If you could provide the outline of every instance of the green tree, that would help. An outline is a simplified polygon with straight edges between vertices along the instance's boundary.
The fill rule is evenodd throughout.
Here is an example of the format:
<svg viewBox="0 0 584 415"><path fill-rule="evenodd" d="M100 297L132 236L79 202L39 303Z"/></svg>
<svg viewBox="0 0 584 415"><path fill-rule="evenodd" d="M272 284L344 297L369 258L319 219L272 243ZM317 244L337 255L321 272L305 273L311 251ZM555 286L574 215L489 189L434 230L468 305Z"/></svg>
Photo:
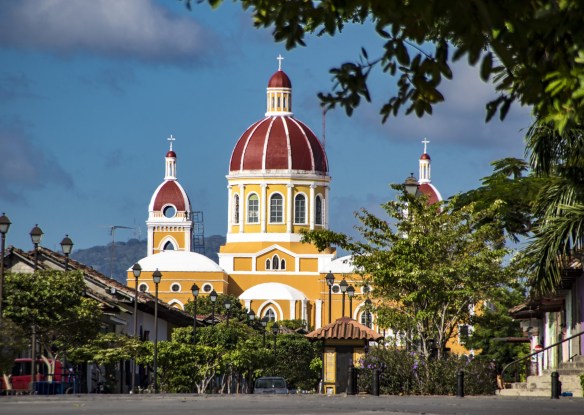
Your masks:
<svg viewBox="0 0 584 415"><path fill-rule="evenodd" d="M584 186L584 132L581 126L571 125L561 133L557 132L552 124L539 122L533 125L527 136L527 145L531 154L530 163L536 175L545 180L534 206L534 212L538 219L534 230L534 234L525 250L526 255L531 259L533 275L530 282L536 294L552 293L559 288L563 271L568 267L572 258L583 260L582 253L584 246Z"/></svg>
<svg viewBox="0 0 584 415"><path fill-rule="evenodd" d="M311 342L302 335L294 334L282 334L278 335L275 360L275 364L273 370L273 374L284 377L288 381L288 386L292 389L315 390L321 377L322 356L322 344L319 342Z"/></svg>
<svg viewBox="0 0 584 415"><path fill-rule="evenodd" d="M499 212L502 203L495 203L488 209L477 210L475 203L455 209L456 201L430 205L424 196L415 197L402 190L396 201L390 201L382 205L389 218L383 220L363 209L357 214L360 224L357 228L364 240L355 242L345 235L326 230L305 232L303 241L315 243L320 250L331 244L339 246L353 253L355 265L369 281L380 326L408 333L411 339L417 343L425 356L429 354L429 340L434 340L440 354L448 339L452 338L459 324L469 324L472 307L492 298L498 288L506 284L511 278L502 265L504 257L509 252L505 247ZM403 190L403 186L393 185L394 189ZM485 216L493 219L485 222Z"/></svg>
<svg viewBox="0 0 584 415"><path fill-rule="evenodd" d="M39 271L32 274L24 273L10 273L5 276L6 297L5 302L5 316L12 320L26 331L27 335L31 334L33 324L37 327L37 337L41 345L41 353L54 358L56 353L69 351L84 344L95 337L99 331L102 319L102 313L97 302L81 296L85 286L83 275L77 271L66 272L54 271Z"/></svg>
<svg viewBox="0 0 584 415"><path fill-rule="evenodd" d="M497 213L502 217L500 222L507 234L514 242L518 242L520 237L526 237L530 235L534 220L534 207L537 197L545 181L529 173L529 165L526 161L515 158L504 158L491 163L494 172L481 180L482 185L478 188L469 191L455 197L456 204L454 208L460 208L475 202L477 210L488 210L494 203L503 202ZM486 217L483 219L490 221L492 217Z"/></svg>
<svg viewBox="0 0 584 415"><path fill-rule="evenodd" d="M215 303L215 316L227 316L227 310L224 305L226 301L229 301L231 305L229 312L230 319L240 321L246 321L247 317L247 312L239 300L237 296L225 294L218 294ZM214 307L209 295L199 295L197 299L197 315L211 315ZM185 312L186 312L192 315L194 307L194 301L189 300L185 306Z"/></svg>
<svg viewBox="0 0 584 415"><path fill-rule="evenodd" d="M545 122L553 122L560 132L570 120L582 124L584 110L584 29L580 18L584 13L584 4L578 0L472 1L436 0L414 1L392 0L347 0L276 2L269 0L240 0L241 6L252 11L254 27L271 29L274 40L285 43L288 49L306 45L307 35L335 36L347 26L368 24L384 43L372 51L363 47L360 56L331 70L335 86L332 92L320 94L321 101L329 107L342 106L349 115L363 100L370 101L369 77L374 69L395 81L397 87L380 109L383 120L402 111L418 115L431 114L433 106L445 99L439 89L442 80L452 78L451 63L466 58L471 66L480 66L480 75L484 80L493 79L498 96L486 105L488 120L497 113L503 118L514 101L533 107L536 117ZM211 6L218 7L223 0L206 0ZM194 0L184 0L189 9Z"/></svg>
<svg viewBox="0 0 584 415"><path fill-rule="evenodd" d="M529 345L522 343L507 343L502 339L509 338L520 338L524 336L518 321L513 319L509 314L509 309L525 300L525 289L519 286L499 289L497 294L490 299L482 310L472 318L473 331L464 346L478 350L482 359L488 359L496 362L498 373L505 364L509 363L516 359L529 353Z"/></svg>

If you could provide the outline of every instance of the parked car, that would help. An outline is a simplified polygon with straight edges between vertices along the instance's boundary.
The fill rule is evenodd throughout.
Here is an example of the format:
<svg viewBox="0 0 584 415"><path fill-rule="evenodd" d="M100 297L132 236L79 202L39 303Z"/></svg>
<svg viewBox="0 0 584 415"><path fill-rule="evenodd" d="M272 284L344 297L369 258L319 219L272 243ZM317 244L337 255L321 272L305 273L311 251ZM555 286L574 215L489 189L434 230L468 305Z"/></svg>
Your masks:
<svg viewBox="0 0 584 415"><path fill-rule="evenodd" d="M287 394L289 393L285 379L282 377L260 377L255 381L253 394Z"/></svg>

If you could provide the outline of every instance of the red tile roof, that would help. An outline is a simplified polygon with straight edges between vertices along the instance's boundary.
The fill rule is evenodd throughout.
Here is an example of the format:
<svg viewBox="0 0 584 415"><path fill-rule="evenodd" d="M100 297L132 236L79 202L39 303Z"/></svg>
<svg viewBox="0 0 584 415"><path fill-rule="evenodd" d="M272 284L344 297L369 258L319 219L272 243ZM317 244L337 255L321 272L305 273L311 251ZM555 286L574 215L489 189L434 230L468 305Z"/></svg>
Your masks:
<svg viewBox="0 0 584 415"><path fill-rule="evenodd" d="M325 340L332 339L355 340L377 341L383 338L383 334L380 334L355 320L348 317L342 317L331 323L306 335L306 337L312 340Z"/></svg>

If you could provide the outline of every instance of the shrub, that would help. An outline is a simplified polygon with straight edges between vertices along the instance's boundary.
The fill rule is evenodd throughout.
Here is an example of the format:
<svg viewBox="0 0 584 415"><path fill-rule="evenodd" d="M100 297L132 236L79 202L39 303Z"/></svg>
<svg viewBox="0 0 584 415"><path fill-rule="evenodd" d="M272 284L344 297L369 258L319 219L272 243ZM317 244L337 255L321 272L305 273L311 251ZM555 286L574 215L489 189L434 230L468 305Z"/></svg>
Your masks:
<svg viewBox="0 0 584 415"><path fill-rule="evenodd" d="M427 359L415 353L393 348L375 348L370 350L367 356L359 362L358 373L358 383L359 391L371 392L373 370L378 368L381 372L380 381L380 393L398 395L455 395L457 385L457 374L462 369L465 374L465 395L479 395L494 394L496 387L496 370L492 362L477 358L470 358L453 355L449 355L439 359Z"/></svg>

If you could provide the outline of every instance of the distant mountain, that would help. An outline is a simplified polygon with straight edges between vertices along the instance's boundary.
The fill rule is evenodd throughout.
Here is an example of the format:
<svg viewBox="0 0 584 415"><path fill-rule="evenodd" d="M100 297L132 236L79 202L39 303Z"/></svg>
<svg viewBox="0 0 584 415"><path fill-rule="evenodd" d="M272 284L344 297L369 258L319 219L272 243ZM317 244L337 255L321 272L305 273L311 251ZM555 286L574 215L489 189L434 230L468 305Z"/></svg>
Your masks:
<svg viewBox="0 0 584 415"><path fill-rule="evenodd" d="M126 271L129 268L140 259L146 256L147 246L147 240L130 239L126 242L115 242L115 245L109 244L105 246L95 246L87 249L79 250L74 250L70 257L84 264L92 267L99 272L107 276L110 276L125 285L127 276ZM225 243L225 236L214 235L205 238L205 256L218 263L219 247Z"/></svg>

